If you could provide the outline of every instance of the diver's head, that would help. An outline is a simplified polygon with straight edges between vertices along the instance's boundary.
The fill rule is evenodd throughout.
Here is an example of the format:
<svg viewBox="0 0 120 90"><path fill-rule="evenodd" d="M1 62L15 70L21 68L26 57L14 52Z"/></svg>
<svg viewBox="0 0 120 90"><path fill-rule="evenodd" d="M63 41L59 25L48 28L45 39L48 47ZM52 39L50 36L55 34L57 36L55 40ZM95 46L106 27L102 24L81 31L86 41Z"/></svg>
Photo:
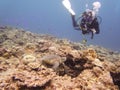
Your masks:
<svg viewBox="0 0 120 90"><path fill-rule="evenodd" d="M97 1L93 3L93 11L97 14L101 6L101 3Z"/></svg>

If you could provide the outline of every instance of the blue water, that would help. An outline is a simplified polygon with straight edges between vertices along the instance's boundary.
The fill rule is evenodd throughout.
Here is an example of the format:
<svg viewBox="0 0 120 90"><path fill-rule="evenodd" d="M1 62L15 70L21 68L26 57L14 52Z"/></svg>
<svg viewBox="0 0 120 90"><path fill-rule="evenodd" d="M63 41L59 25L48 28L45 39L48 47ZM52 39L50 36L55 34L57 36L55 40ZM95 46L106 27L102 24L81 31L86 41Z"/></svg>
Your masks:
<svg viewBox="0 0 120 90"><path fill-rule="evenodd" d="M82 40L82 36L80 31L76 31L72 26L72 23L70 15L66 9L63 6L61 2L63 1L61 0L0 0L0 26L5 25L14 26L19 28L23 28L32 32L37 33L50 34L60 38L66 38L72 41L79 42L83 41ZM87 35L88 43L89 44L99 45L114 50L120 51L120 26L119 22L120 18L120 0L97 0L97 1L101 2L102 6L99 11L99 16L103 17L102 18L102 22L100 25L100 29L101 31L99 35L95 35L94 39L93 40L89 39L91 37ZM93 2L96 1L96 0L70 0L72 5L72 7L76 13L77 18L86 8L85 5L87 2L90 8L91 8Z"/></svg>

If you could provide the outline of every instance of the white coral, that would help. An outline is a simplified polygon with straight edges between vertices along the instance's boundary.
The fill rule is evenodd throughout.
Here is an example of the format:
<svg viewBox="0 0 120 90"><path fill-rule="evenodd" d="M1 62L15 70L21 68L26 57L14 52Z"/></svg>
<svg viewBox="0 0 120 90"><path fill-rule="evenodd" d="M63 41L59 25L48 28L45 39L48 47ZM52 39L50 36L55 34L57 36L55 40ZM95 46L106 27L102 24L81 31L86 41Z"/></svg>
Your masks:
<svg viewBox="0 0 120 90"><path fill-rule="evenodd" d="M32 55L28 54L29 55L24 55L22 60L24 64L29 64L27 63L35 62L36 61L36 57Z"/></svg>

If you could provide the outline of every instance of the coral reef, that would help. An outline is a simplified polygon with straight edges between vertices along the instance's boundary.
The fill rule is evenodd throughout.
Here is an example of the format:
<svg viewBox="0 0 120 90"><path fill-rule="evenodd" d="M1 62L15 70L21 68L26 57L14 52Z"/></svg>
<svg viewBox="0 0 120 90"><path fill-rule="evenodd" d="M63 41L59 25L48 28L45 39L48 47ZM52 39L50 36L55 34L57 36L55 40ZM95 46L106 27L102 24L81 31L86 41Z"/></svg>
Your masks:
<svg viewBox="0 0 120 90"><path fill-rule="evenodd" d="M63 39L58 39L49 35L42 35L34 34L30 32L15 28L7 27L2 27L4 28L0 28L0 90L119 90L120 88L120 53L118 52L112 51L99 46L94 46L92 45L86 46L80 43L76 43Z"/></svg>

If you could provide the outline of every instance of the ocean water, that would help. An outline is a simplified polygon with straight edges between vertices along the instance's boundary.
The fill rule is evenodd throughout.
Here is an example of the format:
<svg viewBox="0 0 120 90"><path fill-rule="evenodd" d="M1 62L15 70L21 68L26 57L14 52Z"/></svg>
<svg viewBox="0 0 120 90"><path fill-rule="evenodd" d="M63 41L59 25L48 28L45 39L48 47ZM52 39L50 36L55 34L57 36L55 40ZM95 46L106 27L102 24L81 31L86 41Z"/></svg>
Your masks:
<svg viewBox="0 0 120 90"><path fill-rule="evenodd" d="M69 13L62 4L62 0L0 0L0 26L4 26L5 25L21 28L28 30L34 33L50 34L59 38L65 38L71 40L71 41L80 42L82 41L82 36L81 31L77 31L73 28L72 23L72 21ZM88 41L87 43L88 45L92 44L94 45L98 45L114 50L120 51L120 27L119 23L120 17L120 0L70 0L72 7L72 8L75 12L77 17L84 12L86 8L86 4L88 4L88 8L91 8L93 2L98 1L101 3L101 7L98 14L102 19L102 21L100 25L100 33L99 35L95 35L94 39L91 40L89 35L86 37Z"/></svg>

